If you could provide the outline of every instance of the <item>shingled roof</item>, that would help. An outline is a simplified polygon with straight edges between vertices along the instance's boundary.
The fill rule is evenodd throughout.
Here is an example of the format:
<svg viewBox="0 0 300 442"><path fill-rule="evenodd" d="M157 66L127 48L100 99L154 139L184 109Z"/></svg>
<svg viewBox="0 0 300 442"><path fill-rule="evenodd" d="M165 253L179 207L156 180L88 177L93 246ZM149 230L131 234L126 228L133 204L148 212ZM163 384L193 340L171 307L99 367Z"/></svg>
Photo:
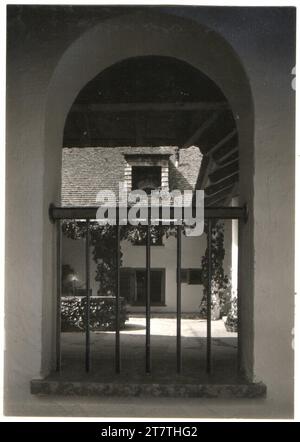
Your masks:
<svg viewBox="0 0 300 442"><path fill-rule="evenodd" d="M117 193L119 182L124 182L124 174L126 162L124 154L141 154L170 155L169 162L169 184L170 190L178 189L182 191L195 189L196 184L200 169L202 156L198 147L192 146L190 148L180 150L178 168L175 167L175 155L176 147L162 146L164 147L137 147L133 148L127 147L117 147L113 148L99 147L92 147L80 148L76 147L68 148L63 148L62 159L62 185L61 204L64 206L97 206L96 197L100 190L108 189Z"/></svg>

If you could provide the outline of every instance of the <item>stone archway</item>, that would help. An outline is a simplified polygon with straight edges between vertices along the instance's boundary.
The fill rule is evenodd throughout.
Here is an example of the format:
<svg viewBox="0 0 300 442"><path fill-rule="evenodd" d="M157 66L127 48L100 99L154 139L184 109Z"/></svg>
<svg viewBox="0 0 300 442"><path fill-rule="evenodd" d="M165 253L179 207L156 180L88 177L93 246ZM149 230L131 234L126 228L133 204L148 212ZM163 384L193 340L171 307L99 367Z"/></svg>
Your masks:
<svg viewBox="0 0 300 442"><path fill-rule="evenodd" d="M49 86L45 117L45 142L44 211L45 215L44 230L44 302L45 308L51 301L46 300L46 293L53 290L54 275L48 270L53 268L54 256L54 247L49 251L47 244L55 244L54 230L49 224L46 214L50 203L59 201L61 162L61 149L63 133L66 117L75 98L84 85L101 71L115 63L128 58L151 55L168 56L184 61L201 71L215 82L225 95L233 111L239 135L240 173L240 204L247 203L250 215L248 222L240 231L240 243L239 282L241 303L240 316L241 321L240 334L241 366L248 376L252 377L253 359L253 257L254 253L252 209L253 191L253 109L251 93L247 77L238 58L228 43L218 34L184 19L143 11L105 21L84 34L67 49L56 68ZM52 320L48 315L44 316L43 332L45 336ZM47 349L43 349L43 360L47 360L46 353Z"/></svg>

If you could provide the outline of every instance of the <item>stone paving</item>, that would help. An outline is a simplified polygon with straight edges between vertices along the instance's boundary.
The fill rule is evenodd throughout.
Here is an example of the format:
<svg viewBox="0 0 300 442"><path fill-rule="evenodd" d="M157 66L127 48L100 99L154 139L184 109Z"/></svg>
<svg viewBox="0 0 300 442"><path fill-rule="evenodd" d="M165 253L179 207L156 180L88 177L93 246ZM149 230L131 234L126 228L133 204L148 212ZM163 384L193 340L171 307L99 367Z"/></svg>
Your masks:
<svg viewBox="0 0 300 442"><path fill-rule="evenodd" d="M248 418L286 418L292 416L292 410L284 403L280 402L280 398L264 397L255 399L247 397L239 398L232 398L166 397L139 397L93 396L50 394L29 394L28 389L17 387L18 400L14 402L6 402L6 415L25 416L96 417L100 419L119 417L132 419L167 418ZM182 320L183 352L183 361L186 366L187 354L195 343L196 351L191 356L193 376L200 382L206 377L203 373L205 362L205 344L204 339L206 327L205 321L193 320ZM227 333L222 321L213 321L212 325L213 345L213 374L218 378L219 367L225 372L225 365L228 374L236 355L236 333ZM132 359L126 374L121 376L125 382L130 380L130 373L137 371L136 366L142 373L144 368L143 347L145 336L144 322L142 318L132 318L128 324L126 330L122 331L122 371L125 372L124 359L129 360L132 355L137 353L137 347L141 353L142 366ZM81 373L82 379L86 376L83 368L84 360L84 334L67 333L62 335L63 351L63 370L59 377L69 379L71 371L76 378ZM114 371L111 365L105 371L105 354L109 349L110 359L109 364L113 364L113 333L92 334L92 371L106 374L98 376L100 380L106 377L108 369L114 379ZM175 352L175 319L157 320L153 318L151 322L152 330L152 343L157 345L158 349L162 348L162 343L171 340ZM165 358L166 365L172 372L175 361L173 353L172 364ZM155 361L153 369L157 370L158 362L162 360L163 353L159 351L159 360ZM169 376L169 381L175 380L176 376L173 371ZM135 347L132 341L135 336L140 346ZM200 371L199 367L202 359L202 366ZM104 341L108 345L103 346Z"/></svg>
<svg viewBox="0 0 300 442"><path fill-rule="evenodd" d="M121 354L122 372L116 379L122 381L170 382L170 376L176 382L224 382L236 380L237 338L237 334L227 332L222 320L212 322L212 374L208 377L206 373L206 321L198 319L182 319L181 325L182 347L182 373L179 377L176 372L176 318L161 318L157 317L151 318L151 349L152 371L151 375L145 376L145 317L132 316L126 324L126 329L121 331ZM89 377L93 380L111 381L115 379L114 366L115 336L114 332L93 332L91 336L91 370ZM84 333L62 333L62 376L74 380L81 379L84 374L85 338Z"/></svg>

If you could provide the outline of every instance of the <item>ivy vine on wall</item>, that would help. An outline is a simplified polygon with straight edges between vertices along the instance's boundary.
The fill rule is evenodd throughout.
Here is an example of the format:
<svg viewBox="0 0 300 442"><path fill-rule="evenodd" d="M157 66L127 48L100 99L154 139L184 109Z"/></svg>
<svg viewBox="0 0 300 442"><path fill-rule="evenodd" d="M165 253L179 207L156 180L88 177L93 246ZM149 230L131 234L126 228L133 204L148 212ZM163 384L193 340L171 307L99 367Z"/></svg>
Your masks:
<svg viewBox="0 0 300 442"><path fill-rule="evenodd" d="M98 295L107 296L114 296L116 291L116 227L110 225L100 226L96 221L90 224L90 242L92 250L93 259L96 264L96 280L99 284ZM124 226L120 226L120 241L127 240L135 244L136 242L145 240L147 232L146 226L135 226L128 225ZM85 238L86 232L86 226L85 222L71 221L64 221L62 225L63 234L72 239L76 239ZM151 238L154 242L158 236L158 228L159 234L168 237L176 234L173 226L151 226L150 230ZM120 263L122 267L122 252L120 248Z"/></svg>
<svg viewBox="0 0 300 442"><path fill-rule="evenodd" d="M231 298L231 284L229 276L225 274L223 265L225 256L224 237L224 222L215 219L212 223L212 237L211 248L212 262L211 267L212 271L211 292L212 305L211 306L211 315L213 320L219 319L223 315L227 315L230 308ZM203 297L200 306L200 313L201 317L206 318L207 316L207 304L208 282L208 249L207 247L205 253L201 260L203 283L204 288L203 293ZM205 221L204 230L207 235L208 229L208 223Z"/></svg>

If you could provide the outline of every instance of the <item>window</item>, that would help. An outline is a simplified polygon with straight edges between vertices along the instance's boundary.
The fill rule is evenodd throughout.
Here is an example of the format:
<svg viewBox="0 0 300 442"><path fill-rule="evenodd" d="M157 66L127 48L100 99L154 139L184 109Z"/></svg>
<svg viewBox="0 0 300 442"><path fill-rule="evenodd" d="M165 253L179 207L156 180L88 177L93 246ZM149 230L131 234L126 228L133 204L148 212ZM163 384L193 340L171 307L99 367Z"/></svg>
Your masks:
<svg viewBox="0 0 300 442"><path fill-rule="evenodd" d="M188 270L186 269L181 269L181 283L188 283Z"/></svg>
<svg viewBox="0 0 300 442"><path fill-rule="evenodd" d="M203 282L202 277L202 273L201 269L181 269L181 283L186 283L190 285L202 284Z"/></svg>
<svg viewBox="0 0 300 442"><path fill-rule="evenodd" d="M144 190L147 194L151 194L151 190L155 190L161 187L161 166L132 166L132 190L139 190L137 189Z"/></svg>
<svg viewBox="0 0 300 442"><path fill-rule="evenodd" d="M125 298L129 305L144 306L146 302L146 273L145 269L129 268L121 268L120 286L121 296ZM151 305L156 306L161 306L165 305L165 269L151 269L150 276L150 293Z"/></svg>
<svg viewBox="0 0 300 442"><path fill-rule="evenodd" d="M188 276L188 284L192 285L195 284L202 284L202 273L200 269L189 269Z"/></svg>

